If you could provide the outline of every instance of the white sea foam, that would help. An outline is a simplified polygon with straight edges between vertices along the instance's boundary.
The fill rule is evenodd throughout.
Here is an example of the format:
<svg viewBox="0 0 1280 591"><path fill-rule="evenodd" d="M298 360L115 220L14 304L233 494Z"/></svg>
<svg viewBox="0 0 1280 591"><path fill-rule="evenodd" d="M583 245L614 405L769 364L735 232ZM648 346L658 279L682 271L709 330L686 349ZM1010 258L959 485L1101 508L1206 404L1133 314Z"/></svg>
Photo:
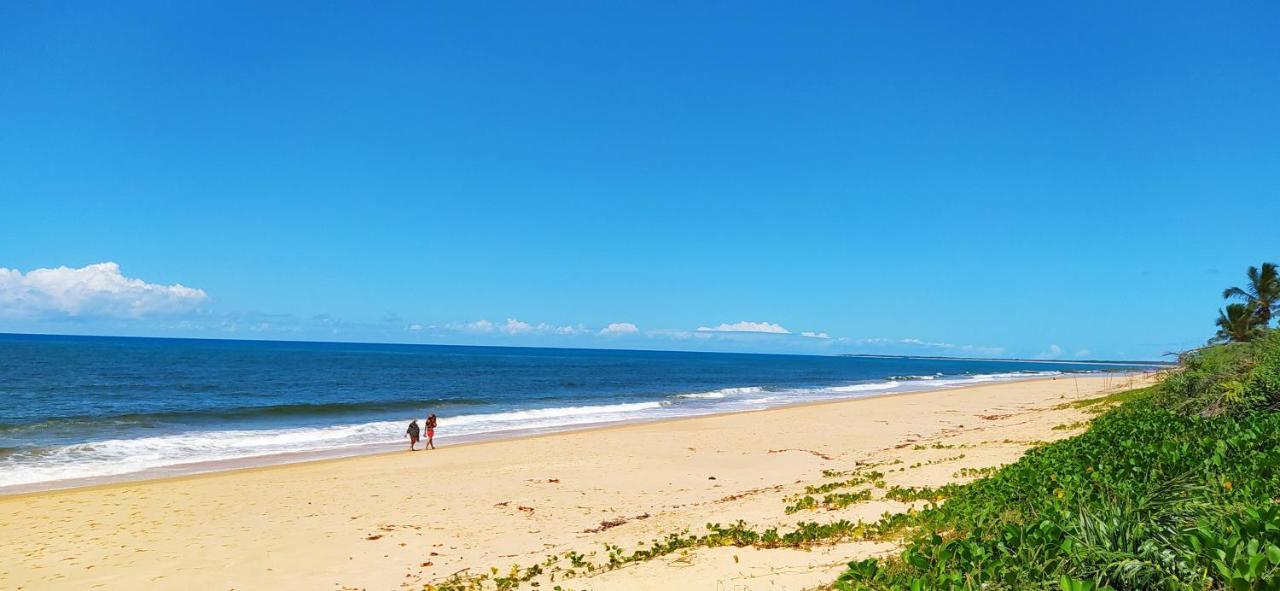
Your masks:
<svg viewBox="0 0 1280 591"><path fill-rule="evenodd" d="M401 422L376 422L309 429L231 430L96 441L65 446L48 450L33 458L20 453L9 456L0 464L0 487L71 478L120 475L179 464L246 458L290 452L326 450L386 441L389 433L403 432Z"/></svg>
<svg viewBox="0 0 1280 591"><path fill-rule="evenodd" d="M388 445L403 441L405 421L380 421L315 428L294 428L208 431L95 441L53 448L13 453L0 459L0 488L76 478L115 476L188 464L269 456L292 452L319 452L379 444ZM945 389L969 385L1058 375L1062 372L980 374L960 376L914 376L888 380L809 388L778 389L761 386L739 387L679 394L664 400L623 403L523 409L440 417L437 438L496 436L518 430L551 431L589 425L760 409L794 403L873 396L899 392Z"/></svg>
<svg viewBox="0 0 1280 591"><path fill-rule="evenodd" d="M624 403L617 404L540 408L497 413L466 415L439 419L440 427L469 429L477 425L497 425L511 423L522 425L550 420L556 423L581 417L594 419L603 416L616 416L664 407L671 403L664 401Z"/></svg>
<svg viewBox="0 0 1280 591"><path fill-rule="evenodd" d="M981 374L977 374L945 380L949 383L957 383L966 384L1023 379L1029 379L1041 377L1049 377L1063 375L1061 371L1043 371L1039 372L1016 372Z"/></svg>
<svg viewBox="0 0 1280 591"><path fill-rule="evenodd" d="M676 398L693 399L722 399L731 396L758 393L765 391L764 387L755 386L750 387L740 387L724 388L711 391L680 394L676 395Z"/></svg>
<svg viewBox="0 0 1280 591"><path fill-rule="evenodd" d="M900 382L891 380L890 381L858 384L825 388L819 391L837 392L839 393L846 392L861 392L885 390L891 389L899 386Z"/></svg>

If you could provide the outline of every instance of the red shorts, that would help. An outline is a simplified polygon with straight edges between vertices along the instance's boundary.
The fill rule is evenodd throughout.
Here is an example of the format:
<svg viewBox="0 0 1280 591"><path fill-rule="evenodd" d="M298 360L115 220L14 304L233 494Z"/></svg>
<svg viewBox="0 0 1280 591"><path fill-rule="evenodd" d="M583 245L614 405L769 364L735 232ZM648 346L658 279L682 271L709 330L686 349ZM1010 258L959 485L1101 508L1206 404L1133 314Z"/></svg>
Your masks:
<svg viewBox="0 0 1280 591"><path fill-rule="evenodd" d="M427 433L427 437L431 439L434 435L434 429L427 429L426 431Z"/></svg>

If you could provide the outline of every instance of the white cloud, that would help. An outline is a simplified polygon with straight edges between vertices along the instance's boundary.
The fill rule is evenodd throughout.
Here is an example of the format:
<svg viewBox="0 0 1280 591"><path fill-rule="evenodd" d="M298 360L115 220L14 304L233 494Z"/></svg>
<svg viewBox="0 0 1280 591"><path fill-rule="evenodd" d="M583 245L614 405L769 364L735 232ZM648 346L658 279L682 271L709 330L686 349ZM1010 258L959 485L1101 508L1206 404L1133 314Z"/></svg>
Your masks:
<svg viewBox="0 0 1280 591"><path fill-rule="evenodd" d="M176 284L166 286L124 276L115 262L105 262L78 268L63 267L34 269L24 274L19 270L0 267L0 315L15 317L36 317L54 315L73 317L123 317L127 318L188 312L209 299L205 291Z"/></svg>
<svg viewBox="0 0 1280 591"><path fill-rule="evenodd" d="M957 346L953 343L939 342L929 342L916 338L905 338L898 341L903 344L921 346L926 347L948 349L954 348Z"/></svg>
<svg viewBox="0 0 1280 591"><path fill-rule="evenodd" d="M487 333L500 332L508 335L547 334L571 336L593 332L593 330L581 324L573 325L554 325L543 322L534 324L517 319L508 317L504 323L499 324L486 320L478 320L473 322L445 324L443 328L456 332L475 333Z"/></svg>
<svg viewBox="0 0 1280 591"><path fill-rule="evenodd" d="M486 333L493 332L496 328L493 322L483 319L472 322L462 323L450 323L444 326L448 329L461 332L482 333Z"/></svg>
<svg viewBox="0 0 1280 591"><path fill-rule="evenodd" d="M513 335L530 332L535 328L528 323L512 318L507 318L505 324L498 329L505 333Z"/></svg>
<svg viewBox="0 0 1280 591"><path fill-rule="evenodd" d="M1088 356L1091 354L1090 349L1084 348L1076 351L1074 355L1077 358L1083 358Z"/></svg>
<svg viewBox="0 0 1280 591"><path fill-rule="evenodd" d="M964 345L958 348L967 355L982 357L997 357L1005 354L1006 351L1004 347L996 346L968 345Z"/></svg>
<svg viewBox="0 0 1280 591"><path fill-rule="evenodd" d="M1051 344L1046 351L1042 352L1035 356L1036 359L1056 359L1061 357L1063 353L1063 348L1057 344Z"/></svg>
<svg viewBox="0 0 1280 591"><path fill-rule="evenodd" d="M696 331L705 332L750 332L780 334L792 334L789 330L776 323L762 322L741 321L736 323L730 324L723 323L716 327L699 327Z"/></svg>
<svg viewBox="0 0 1280 591"><path fill-rule="evenodd" d="M632 334L638 332L638 328L634 323L623 322L619 323L611 323L599 332L601 335L612 336L627 334Z"/></svg>
<svg viewBox="0 0 1280 591"><path fill-rule="evenodd" d="M418 332L422 331L424 327L420 324L412 324L407 327L407 331L414 332Z"/></svg>
<svg viewBox="0 0 1280 591"><path fill-rule="evenodd" d="M902 338L898 339L882 338L865 338L853 339L845 337L838 337L836 342L881 352L901 354L919 353L921 348L938 350L950 355L959 355L981 357L994 357L1002 355L1007 351L1002 347L994 346L972 345L967 344L963 345L945 342L927 341L917 338Z"/></svg>
<svg viewBox="0 0 1280 591"><path fill-rule="evenodd" d="M816 332L806 331L799 334L804 337L814 338L821 339L829 339L831 338L829 334L825 332Z"/></svg>

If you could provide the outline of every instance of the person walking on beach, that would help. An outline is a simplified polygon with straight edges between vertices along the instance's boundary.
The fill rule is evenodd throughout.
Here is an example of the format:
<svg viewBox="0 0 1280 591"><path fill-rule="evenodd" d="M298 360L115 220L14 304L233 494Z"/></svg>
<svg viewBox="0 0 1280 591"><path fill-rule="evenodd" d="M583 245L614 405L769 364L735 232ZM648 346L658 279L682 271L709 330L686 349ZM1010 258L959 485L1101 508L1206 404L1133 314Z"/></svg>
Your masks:
<svg viewBox="0 0 1280 591"><path fill-rule="evenodd" d="M417 419L412 420L407 429L406 434L411 442L411 451L415 451L415 447L420 439L420 428L416 420Z"/></svg>
<svg viewBox="0 0 1280 591"><path fill-rule="evenodd" d="M433 413L428 416L426 423L426 428L427 438L425 446L424 444L424 449L435 449L433 442L434 433L437 423L437 416Z"/></svg>

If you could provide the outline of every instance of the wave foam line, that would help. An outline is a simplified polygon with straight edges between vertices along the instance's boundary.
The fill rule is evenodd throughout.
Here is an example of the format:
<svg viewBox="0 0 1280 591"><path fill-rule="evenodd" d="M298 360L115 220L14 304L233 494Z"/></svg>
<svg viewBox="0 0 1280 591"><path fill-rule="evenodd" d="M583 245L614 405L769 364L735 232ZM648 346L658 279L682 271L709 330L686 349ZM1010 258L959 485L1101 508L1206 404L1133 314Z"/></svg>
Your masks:
<svg viewBox="0 0 1280 591"><path fill-rule="evenodd" d="M748 394L760 393L765 391L764 387L756 386L749 387L733 387L720 389L711 391L680 394L676 395L675 398L690 399L723 399L727 397Z"/></svg>
<svg viewBox="0 0 1280 591"><path fill-rule="evenodd" d="M383 421L315 428L195 431L187 433L95 441L52 448L10 448L0 455L0 487L88 477L115 476L177 465L258 457L291 452L326 451L373 444L391 444L402 441L406 421ZM481 435L516 430L554 430L585 425L760 409L794 403L861 397L900 391L935 390L974 384L1053 376L1063 372L1021 372L956 376L920 376L915 379L886 380L825 387L776 390L762 386L738 387L676 395L667 400L609 404L524 409L440 417L441 438Z"/></svg>

